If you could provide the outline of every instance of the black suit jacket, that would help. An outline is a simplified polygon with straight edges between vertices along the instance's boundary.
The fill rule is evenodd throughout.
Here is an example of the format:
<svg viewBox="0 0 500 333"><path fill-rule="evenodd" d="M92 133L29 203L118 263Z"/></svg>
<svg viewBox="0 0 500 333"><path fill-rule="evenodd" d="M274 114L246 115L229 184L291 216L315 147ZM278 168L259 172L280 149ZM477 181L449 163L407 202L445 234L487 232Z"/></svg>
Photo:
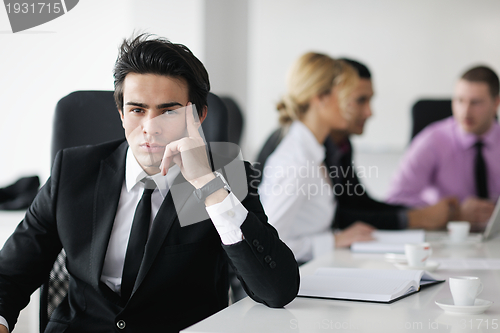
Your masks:
<svg viewBox="0 0 500 333"><path fill-rule="evenodd" d="M5 316L12 330L20 310L28 304L30 294L38 288L49 272L58 253L64 248L67 255L67 267L70 277L68 296L53 313L45 332L176 332L226 307L228 290L227 265L232 264L250 298L272 307L282 307L296 296L299 283L298 268L292 253L284 243L280 241L274 228L269 225L255 189L249 186L249 193L242 203L249 212L241 227L245 240L229 246L222 245L218 234L211 221L207 220L184 227L180 226L170 193L165 199L154 221L134 290L127 304L99 281L125 174L126 142L119 141L100 145L66 149L59 153L54 164L51 177L40 191L23 220L0 253L0 315ZM188 193L183 199L189 208L195 196ZM117 322L124 320L125 328L119 331ZM251 170L246 163L247 178L252 176ZM180 174L176 181L184 180Z"/></svg>
<svg viewBox="0 0 500 333"><path fill-rule="evenodd" d="M334 189L338 203L334 223L334 227L344 229L356 221L361 221L370 224L379 229L401 229L401 219L406 213L406 207L397 205L393 205L377 201L370 197L365 188L358 179L356 172L353 172L354 165L352 163L352 145L347 139L343 150L336 146L330 136L325 140L326 156L326 164L329 168L331 178L334 184L340 184L341 186Z"/></svg>

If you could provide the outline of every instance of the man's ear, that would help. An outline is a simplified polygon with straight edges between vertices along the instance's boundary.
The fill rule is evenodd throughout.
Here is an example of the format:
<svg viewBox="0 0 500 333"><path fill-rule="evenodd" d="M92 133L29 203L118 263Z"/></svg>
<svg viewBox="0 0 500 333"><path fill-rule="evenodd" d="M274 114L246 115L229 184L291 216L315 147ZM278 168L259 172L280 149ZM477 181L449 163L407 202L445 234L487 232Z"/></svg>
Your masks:
<svg viewBox="0 0 500 333"><path fill-rule="evenodd" d="M208 107L206 106L204 106L202 112L201 116L199 116L200 124L205 120L207 115L208 109Z"/></svg>

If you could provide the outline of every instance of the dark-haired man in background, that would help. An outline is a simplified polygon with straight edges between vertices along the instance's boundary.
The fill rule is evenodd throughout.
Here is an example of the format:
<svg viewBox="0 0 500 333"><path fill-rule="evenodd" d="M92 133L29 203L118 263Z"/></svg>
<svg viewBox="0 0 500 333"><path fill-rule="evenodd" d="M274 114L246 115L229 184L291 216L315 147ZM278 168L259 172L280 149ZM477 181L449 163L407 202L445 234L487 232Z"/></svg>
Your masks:
<svg viewBox="0 0 500 333"><path fill-rule="evenodd" d="M466 71L456 83L452 103L453 116L428 126L415 137L402 160L389 191L388 201L415 207L420 207L435 203L443 197L454 196L460 201L460 219L471 222L474 229L482 230L493 211L494 204L500 195L500 126L495 119L500 105L499 88L499 78L493 70L485 66L477 66Z"/></svg>
<svg viewBox="0 0 500 333"><path fill-rule="evenodd" d="M247 194L240 202L221 173L210 169L203 140L198 130L207 113L207 97L210 87L207 72L202 64L185 46L145 35L123 42L114 70L116 102L125 132L126 140L63 150L56 157L50 178L37 196L23 220L0 253L0 333L13 329L20 310L28 304L31 295L46 278L58 253L65 249L69 276L69 290L67 296L52 314L45 332L176 332L226 307L228 303L228 264L232 266L250 297L271 307L282 307L296 296L299 284L298 267L291 251L279 238L274 228L269 225L255 189L247 185L253 171L245 161ZM185 221L197 209L205 213L206 219Z"/></svg>
<svg viewBox="0 0 500 333"><path fill-rule="evenodd" d="M348 111L352 115L346 130L333 131L325 143L327 154L326 162L330 169L333 183L342 185L343 190L336 193L338 204L335 220L335 227L343 229L356 221L362 221L370 224L380 229L395 229L416 228L435 229L442 228L452 216L457 202L452 198L445 198L432 206L420 209L409 209L402 205L393 205L375 200L369 196L357 177L352 161L353 152L351 143L349 139L351 135L359 135L363 133L366 121L372 116L371 101L374 94L370 70L364 65L357 61L343 58L358 72L360 79L357 87L349 98Z"/></svg>

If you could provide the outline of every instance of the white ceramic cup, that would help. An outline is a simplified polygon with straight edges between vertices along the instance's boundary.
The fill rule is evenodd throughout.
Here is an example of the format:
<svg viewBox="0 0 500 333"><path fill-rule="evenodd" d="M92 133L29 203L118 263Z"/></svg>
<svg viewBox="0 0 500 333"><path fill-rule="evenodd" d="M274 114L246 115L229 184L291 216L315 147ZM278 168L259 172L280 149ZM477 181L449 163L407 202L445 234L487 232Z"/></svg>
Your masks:
<svg viewBox="0 0 500 333"><path fill-rule="evenodd" d="M470 228L470 223L466 221L450 221L452 222L448 222L447 227L450 241L460 243L458 242L462 242L466 240L469 234Z"/></svg>
<svg viewBox="0 0 500 333"><path fill-rule="evenodd" d="M405 244L405 254L408 262L408 266L415 267L425 267L427 259L429 258L432 253L431 244L426 242L424 243L411 243Z"/></svg>
<svg viewBox="0 0 500 333"><path fill-rule="evenodd" d="M483 288L481 281L478 277L466 276L460 276L456 277L449 277L449 283L450 289L455 305L460 306L470 306L474 305L476 297L482 292Z"/></svg>

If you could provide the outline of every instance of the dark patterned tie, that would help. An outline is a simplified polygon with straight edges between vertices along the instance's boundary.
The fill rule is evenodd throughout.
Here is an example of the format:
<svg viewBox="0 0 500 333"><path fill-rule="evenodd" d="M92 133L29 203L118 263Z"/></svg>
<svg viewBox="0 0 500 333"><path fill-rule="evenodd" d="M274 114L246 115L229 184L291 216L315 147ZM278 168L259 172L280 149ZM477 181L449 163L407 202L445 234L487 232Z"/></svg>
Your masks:
<svg viewBox="0 0 500 333"><path fill-rule="evenodd" d="M137 206L135 212L129 240L126 253L122 277L121 292L122 299L126 301L130 298L137 276L143 257L148 236L151 217L151 197L156 185L152 180L145 180L145 188L142 197Z"/></svg>
<svg viewBox="0 0 500 333"><path fill-rule="evenodd" d="M487 171L486 164L483 156L482 149L484 145L482 141L478 141L475 145L476 149L475 170L476 188L478 197L487 199L488 198Z"/></svg>

